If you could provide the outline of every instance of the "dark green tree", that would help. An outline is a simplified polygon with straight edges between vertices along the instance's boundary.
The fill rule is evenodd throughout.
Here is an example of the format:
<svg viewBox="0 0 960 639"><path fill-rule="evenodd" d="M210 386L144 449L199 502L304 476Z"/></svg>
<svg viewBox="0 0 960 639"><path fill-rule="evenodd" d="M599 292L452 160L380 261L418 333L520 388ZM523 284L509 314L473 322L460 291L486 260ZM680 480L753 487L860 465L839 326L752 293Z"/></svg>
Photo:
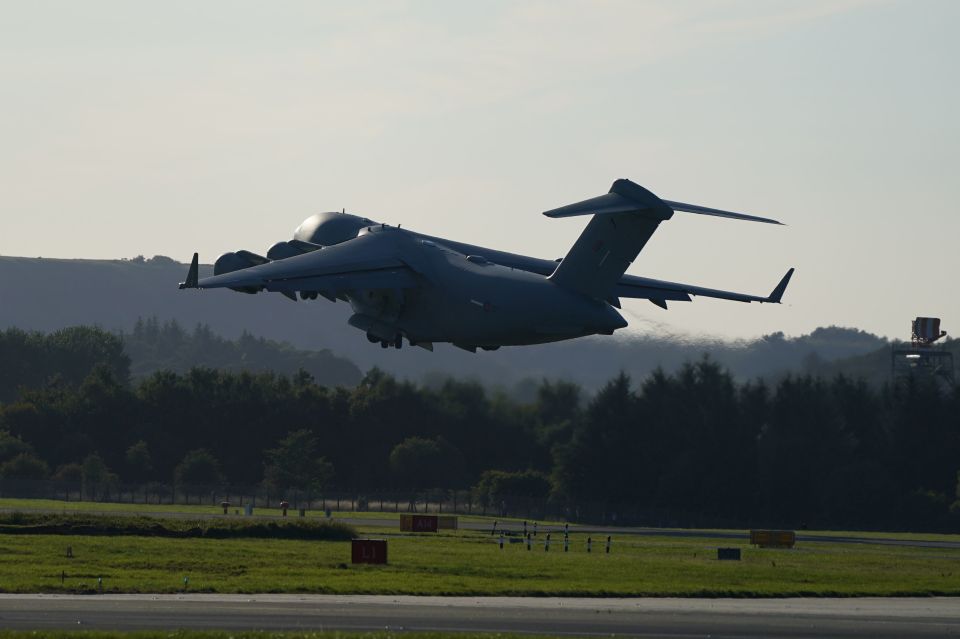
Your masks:
<svg viewBox="0 0 960 639"><path fill-rule="evenodd" d="M398 487L418 490L426 488L442 487L457 485L462 466L462 458L459 451L443 439L431 439L419 437L410 437L394 447L389 456L389 465Z"/></svg>
<svg viewBox="0 0 960 639"><path fill-rule="evenodd" d="M125 455L125 464L127 476L130 481L141 483L149 480L153 475L153 464L148 445L145 440L140 440L127 448Z"/></svg>
<svg viewBox="0 0 960 639"><path fill-rule="evenodd" d="M113 489L118 483L118 476L111 471L98 453L92 453L85 458L81 466L82 485L84 493L96 499L101 499Z"/></svg>
<svg viewBox="0 0 960 639"><path fill-rule="evenodd" d="M274 491L286 491L292 489L319 492L328 487L334 475L334 466L319 454L318 438L305 428L291 433L281 440L276 447L266 451L265 456L264 483Z"/></svg>
<svg viewBox="0 0 960 639"><path fill-rule="evenodd" d="M223 479L218 460L208 451L204 449L194 449L186 453L181 461L174 470L174 480L176 486L210 486L221 483Z"/></svg>
<svg viewBox="0 0 960 639"><path fill-rule="evenodd" d="M551 489L550 478L544 473L532 470L516 472L510 472L495 470L489 470L483 472L478 483L474 487L474 493L483 505L500 504L504 499L527 498L535 500L543 500L547 498Z"/></svg>
<svg viewBox="0 0 960 639"><path fill-rule="evenodd" d="M0 476L4 479L16 479L39 480L46 479L49 475L49 467L46 462L29 452L21 452L16 455L7 461L0 465Z"/></svg>

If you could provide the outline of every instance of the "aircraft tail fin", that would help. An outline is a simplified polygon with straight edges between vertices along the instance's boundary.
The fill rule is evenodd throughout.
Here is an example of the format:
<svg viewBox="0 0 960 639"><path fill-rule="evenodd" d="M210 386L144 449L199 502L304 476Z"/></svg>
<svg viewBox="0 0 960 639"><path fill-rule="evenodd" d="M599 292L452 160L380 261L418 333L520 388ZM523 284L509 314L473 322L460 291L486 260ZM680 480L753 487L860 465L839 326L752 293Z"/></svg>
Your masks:
<svg viewBox="0 0 960 639"><path fill-rule="evenodd" d="M662 199L643 187L627 179L617 179L607 194L548 211L543 214L552 218L592 215L591 221L549 279L559 285L599 299L607 299L623 274L645 245L661 222L671 219L675 211L765 223L781 224L776 220Z"/></svg>
<svg viewBox="0 0 960 639"><path fill-rule="evenodd" d="M646 189L628 180L616 180L608 194L545 212L548 217L565 217L594 214L590 222L549 279L559 285L599 299L607 299L615 285L655 231L660 222L672 218L673 212L666 203Z"/></svg>

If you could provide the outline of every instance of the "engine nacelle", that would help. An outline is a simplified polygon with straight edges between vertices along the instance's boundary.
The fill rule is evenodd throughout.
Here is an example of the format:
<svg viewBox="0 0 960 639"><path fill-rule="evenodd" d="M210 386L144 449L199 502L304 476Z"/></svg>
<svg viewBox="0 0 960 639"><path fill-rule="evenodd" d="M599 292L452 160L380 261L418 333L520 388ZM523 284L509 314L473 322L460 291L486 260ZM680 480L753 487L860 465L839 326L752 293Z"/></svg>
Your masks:
<svg viewBox="0 0 960 639"><path fill-rule="evenodd" d="M323 248L318 245L295 239L290 241L283 241L275 243L267 252L267 258L272 261L281 260L311 252Z"/></svg>
<svg viewBox="0 0 960 639"><path fill-rule="evenodd" d="M304 253L287 242L282 241L276 243L268 250L267 257L271 260L276 261L303 254Z"/></svg>
<svg viewBox="0 0 960 639"><path fill-rule="evenodd" d="M217 259L214 265L214 275L219 275L236 271L267 263L271 261L266 258L245 250L234 252L229 252L222 255ZM252 294L259 292L259 289L254 287L239 287L235 288L231 287L231 290Z"/></svg>
<svg viewBox="0 0 960 639"><path fill-rule="evenodd" d="M313 215L305 220L295 231L294 239L322 246L332 246L356 238L360 230L377 223L369 219L349 214L334 212L327 212Z"/></svg>

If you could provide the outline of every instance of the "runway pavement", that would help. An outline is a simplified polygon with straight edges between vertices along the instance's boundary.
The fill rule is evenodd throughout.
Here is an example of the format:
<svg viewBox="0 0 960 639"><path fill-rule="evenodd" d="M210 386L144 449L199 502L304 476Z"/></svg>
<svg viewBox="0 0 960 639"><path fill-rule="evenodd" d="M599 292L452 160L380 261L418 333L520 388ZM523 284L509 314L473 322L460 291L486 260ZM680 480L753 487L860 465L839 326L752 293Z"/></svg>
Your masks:
<svg viewBox="0 0 960 639"><path fill-rule="evenodd" d="M356 630L514 632L559 635L615 635L648 637L947 637L960 635L960 599L936 598L758 599L630 599L280 595L28 595L0 594L0 629L177 629Z"/></svg>

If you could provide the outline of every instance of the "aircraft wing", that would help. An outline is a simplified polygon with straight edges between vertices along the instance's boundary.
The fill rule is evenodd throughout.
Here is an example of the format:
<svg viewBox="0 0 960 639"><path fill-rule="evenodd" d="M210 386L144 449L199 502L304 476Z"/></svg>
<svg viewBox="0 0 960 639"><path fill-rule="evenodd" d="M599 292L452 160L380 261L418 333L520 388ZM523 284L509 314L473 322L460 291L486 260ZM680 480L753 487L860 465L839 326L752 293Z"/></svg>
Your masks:
<svg viewBox="0 0 960 639"><path fill-rule="evenodd" d="M654 279L635 276L624 276L615 287L613 294L615 297L648 299L659 306L666 308L666 301L690 301L690 296L702 296L744 302L779 303L795 269L790 268L771 293L767 296L758 296Z"/></svg>
<svg viewBox="0 0 960 639"><path fill-rule="evenodd" d="M398 257L390 245L359 238L348 243L326 247L308 253L201 279L196 278L198 257L194 255L186 281L179 288L229 288L246 292L271 291L286 293L323 291L335 294L340 291L382 288L413 288L420 285L411 269ZM353 242L363 242L365 246L359 247Z"/></svg>

